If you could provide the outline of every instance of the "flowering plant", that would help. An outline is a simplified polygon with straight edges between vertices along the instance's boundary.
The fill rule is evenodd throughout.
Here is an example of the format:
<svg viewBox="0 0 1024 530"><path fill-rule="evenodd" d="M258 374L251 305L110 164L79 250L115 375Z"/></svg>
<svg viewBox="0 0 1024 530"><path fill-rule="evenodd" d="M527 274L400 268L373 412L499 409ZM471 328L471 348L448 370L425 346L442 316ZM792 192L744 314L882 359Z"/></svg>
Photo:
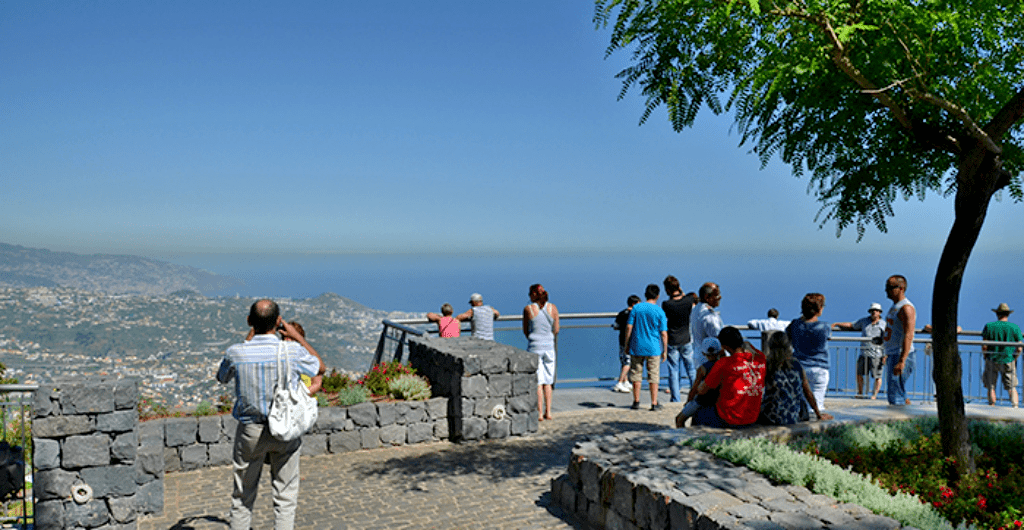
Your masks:
<svg viewBox="0 0 1024 530"><path fill-rule="evenodd" d="M361 378L358 382L370 394L376 396L389 396L390 382L394 379L402 375L410 375L415 374L415 370L409 366L404 365L397 361L387 362L376 365Z"/></svg>

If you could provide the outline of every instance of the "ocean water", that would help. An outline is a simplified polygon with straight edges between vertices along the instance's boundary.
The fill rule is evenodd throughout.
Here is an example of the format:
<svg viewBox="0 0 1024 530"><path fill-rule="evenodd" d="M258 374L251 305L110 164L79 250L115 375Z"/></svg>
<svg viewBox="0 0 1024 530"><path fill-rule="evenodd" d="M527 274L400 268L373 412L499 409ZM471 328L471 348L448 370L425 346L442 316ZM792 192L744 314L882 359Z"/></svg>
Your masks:
<svg viewBox="0 0 1024 530"><path fill-rule="evenodd" d="M907 253L897 255L862 252L766 254L762 253L696 254L676 253L591 253L485 255L303 255L288 256L214 255L178 257L171 260L244 280L244 289L216 294L231 295L308 298L330 291L375 309L417 312L437 311L447 301L460 312L467 308L470 294L478 292L504 315L520 314L528 302L527 291L530 284L542 283L561 313L619 312L629 294L642 294L647 283L660 284L668 273L678 277L685 291L696 291L704 281L716 281L722 288L721 312L726 324L743 324L753 318L764 318L768 308L777 307L785 320L799 315L800 300L808 292L822 292L827 298L823 321L852 321L866 315L869 304L879 302L887 310L891 303L884 297L883 282L895 272L908 277L908 296L918 308L918 327L930 322L932 285L938 255ZM1005 301L1015 308L1024 304L1024 286L1017 276L1020 251L999 254L975 253L969 265L961 293L960 324L966 330L978 330L994 317L991 309ZM610 327L598 329L565 329L559 338L558 378L563 379L610 377L618 373L617 335ZM525 338L516 323L499 323L513 329L498 332L498 341L525 348ZM927 375L918 370L919 381Z"/></svg>

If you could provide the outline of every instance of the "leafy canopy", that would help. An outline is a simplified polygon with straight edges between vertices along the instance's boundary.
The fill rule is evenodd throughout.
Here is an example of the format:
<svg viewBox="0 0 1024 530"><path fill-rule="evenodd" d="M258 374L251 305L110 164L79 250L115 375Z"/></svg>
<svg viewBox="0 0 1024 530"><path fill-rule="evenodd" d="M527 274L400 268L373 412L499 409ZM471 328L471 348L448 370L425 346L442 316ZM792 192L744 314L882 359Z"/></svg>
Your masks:
<svg viewBox="0 0 1024 530"><path fill-rule="evenodd" d="M958 180L958 157L977 141L999 155L1005 179L1000 182L1015 200L1021 200L1020 172L1024 164L1022 123L993 130L991 122L1007 104L1020 104L1024 87L1024 3L1018 0L596 0L595 23L600 27L613 26L607 55L623 49L632 53L631 65L617 75L624 82L620 98L636 85L647 99L642 124L663 104L676 131L692 125L699 110L705 107L716 113L734 112L742 144L750 142L763 165L776 154L799 176L810 173L809 189L822 203L819 222L837 221L837 232L854 225L860 238L869 224L884 232L895 198L923 197L930 191L948 194L967 183Z"/></svg>

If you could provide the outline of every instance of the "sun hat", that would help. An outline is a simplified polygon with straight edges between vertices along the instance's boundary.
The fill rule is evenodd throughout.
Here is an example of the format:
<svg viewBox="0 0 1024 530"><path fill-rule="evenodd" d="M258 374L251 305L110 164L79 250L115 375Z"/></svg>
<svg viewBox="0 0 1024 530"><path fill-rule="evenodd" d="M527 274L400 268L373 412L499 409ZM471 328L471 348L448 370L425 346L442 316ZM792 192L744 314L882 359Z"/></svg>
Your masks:
<svg viewBox="0 0 1024 530"><path fill-rule="evenodd" d="M872 311L876 310L881 312L882 308L881 304L877 303L872 303L869 308L868 310L869 314Z"/></svg>
<svg viewBox="0 0 1024 530"><path fill-rule="evenodd" d="M473 293L470 298L470 302L482 302L483 300L482 295L478 293Z"/></svg>
<svg viewBox="0 0 1024 530"><path fill-rule="evenodd" d="M1010 309L1007 303L1000 303L998 307L997 308L992 310L993 312L1000 313L1012 313L1013 311L1014 310Z"/></svg>

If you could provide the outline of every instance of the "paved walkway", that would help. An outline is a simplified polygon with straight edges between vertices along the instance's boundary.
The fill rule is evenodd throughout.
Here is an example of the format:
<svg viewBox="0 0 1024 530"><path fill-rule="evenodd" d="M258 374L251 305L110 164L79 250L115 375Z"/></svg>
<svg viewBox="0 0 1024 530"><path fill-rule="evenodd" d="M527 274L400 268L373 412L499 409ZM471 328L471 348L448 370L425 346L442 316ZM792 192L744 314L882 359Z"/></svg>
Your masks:
<svg viewBox="0 0 1024 530"><path fill-rule="evenodd" d="M478 529L585 529L583 525L560 510L550 499L551 480L566 472L568 456L576 441L591 435L605 435L631 431L656 431L668 429L681 404L668 402L660 412L628 410L631 396L596 388L555 390L555 419L541 423L539 432L531 436L469 444L433 443L302 458L301 489L296 529ZM226 529L228 525L231 484L230 467L166 474L164 514L160 517L141 517L138 530ZM934 413L934 404L892 408L879 401L843 399L825 401L839 422L866 419L890 419ZM273 529L268 472L264 473L254 516L255 530ZM1024 412L1010 408L967 405L968 415L1024 421ZM650 399L645 390L643 404Z"/></svg>

